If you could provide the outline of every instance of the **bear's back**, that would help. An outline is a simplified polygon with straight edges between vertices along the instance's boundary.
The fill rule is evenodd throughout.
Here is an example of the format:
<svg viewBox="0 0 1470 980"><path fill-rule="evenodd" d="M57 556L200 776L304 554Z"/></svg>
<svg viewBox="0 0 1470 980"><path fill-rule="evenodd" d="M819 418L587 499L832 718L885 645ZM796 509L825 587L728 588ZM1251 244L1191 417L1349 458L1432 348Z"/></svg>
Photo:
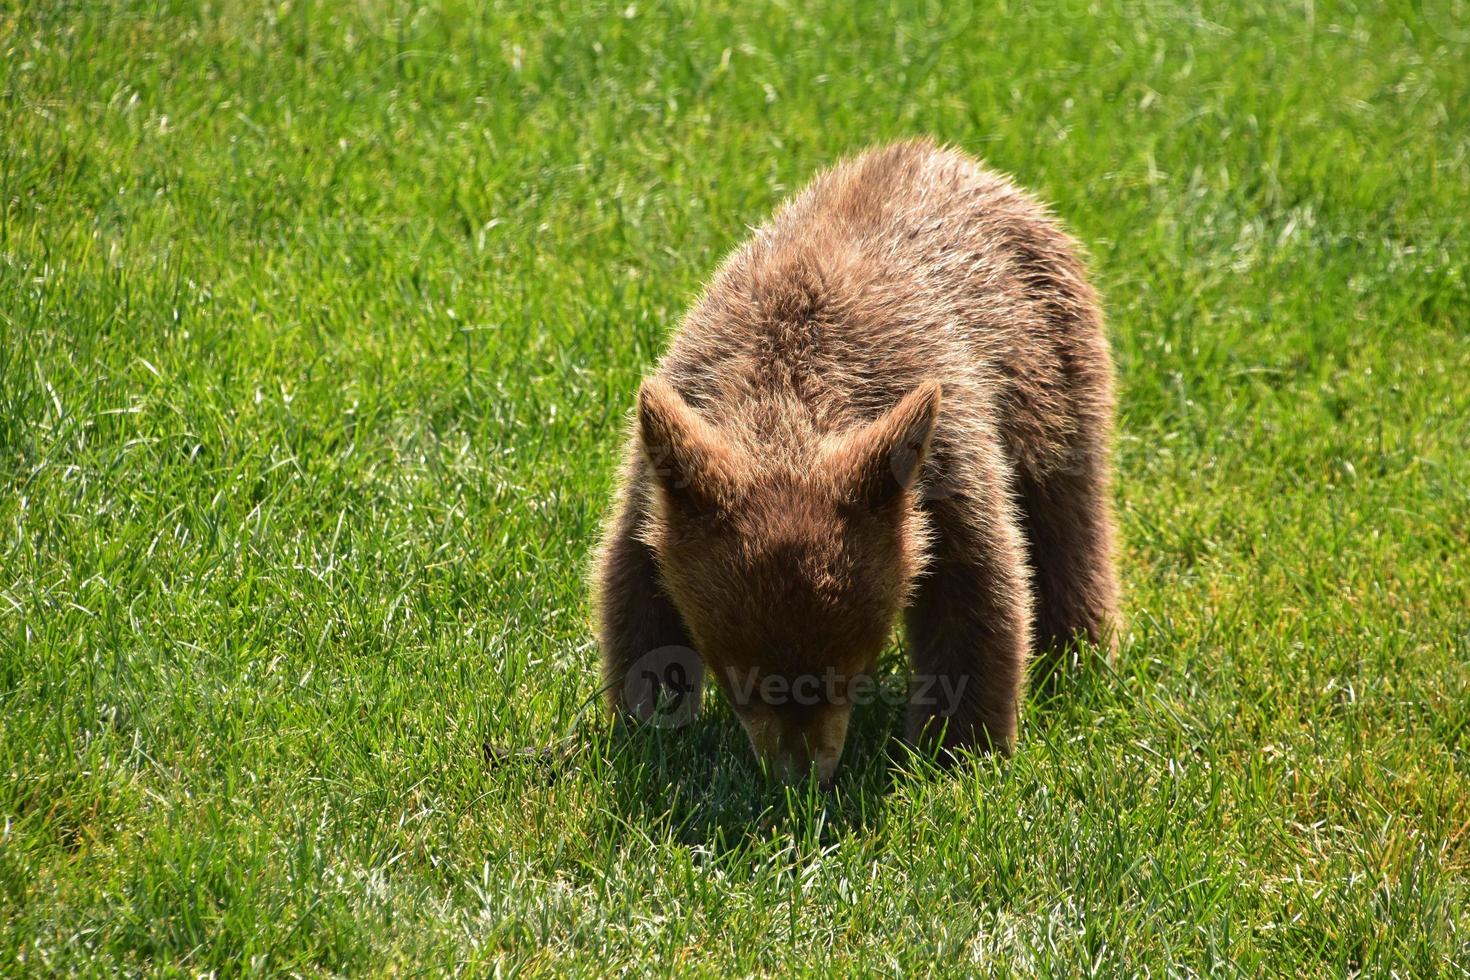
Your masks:
<svg viewBox="0 0 1470 980"><path fill-rule="evenodd" d="M1035 474L1047 471L1068 456L1079 413L1110 408L1112 378L1096 295L1086 280L1076 245L1033 198L962 153L916 139L870 150L816 177L727 259L672 341L660 372L715 424L745 430L748 442L792 445L871 421L926 378L944 385L944 421L936 440L960 450L976 425L996 429L1014 463Z"/></svg>

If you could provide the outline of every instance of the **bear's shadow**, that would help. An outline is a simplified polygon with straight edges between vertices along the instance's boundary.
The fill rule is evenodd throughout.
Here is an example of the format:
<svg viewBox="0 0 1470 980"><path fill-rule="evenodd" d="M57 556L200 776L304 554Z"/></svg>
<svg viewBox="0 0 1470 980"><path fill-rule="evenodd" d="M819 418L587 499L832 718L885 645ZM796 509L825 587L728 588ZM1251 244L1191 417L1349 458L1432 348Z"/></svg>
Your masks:
<svg viewBox="0 0 1470 980"><path fill-rule="evenodd" d="M884 699L855 708L841 766L831 789L823 791L812 780L787 786L763 771L731 710L717 692L707 691L701 712L691 721L675 728L644 724L621 725L606 731L583 757L586 774L604 784L617 817L655 836L666 832L671 839L717 855L778 833L797 841L825 844L848 834L874 832L882 826L888 812L887 797L904 784L944 776L936 761L913 751L900 740L906 706ZM1110 684L1094 664L1090 669L1074 664L1033 680L1029 722L1035 735L1054 724L1074 725L1098 706L1095 702ZM903 673L906 665L897 657L887 663L888 673Z"/></svg>
<svg viewBox="0 0 1470 980"><path fill-rule="evenodd" d="M676 841L720 853L755 838L769 839L773 832L783 832L798 840L809 840L815 832L824 842L834 836L876 829L884 818L884 801L898 780L909 777L923 762L898 743L904 708L880 702L855 708L841 766L830 790L818 788L814 779L787 785L764 772L732 712L718 694L708 693L699 716L681 727L661 728L654 724L630 725L609 737L600 756L619 816L641 827L663 827Z"/></svg>

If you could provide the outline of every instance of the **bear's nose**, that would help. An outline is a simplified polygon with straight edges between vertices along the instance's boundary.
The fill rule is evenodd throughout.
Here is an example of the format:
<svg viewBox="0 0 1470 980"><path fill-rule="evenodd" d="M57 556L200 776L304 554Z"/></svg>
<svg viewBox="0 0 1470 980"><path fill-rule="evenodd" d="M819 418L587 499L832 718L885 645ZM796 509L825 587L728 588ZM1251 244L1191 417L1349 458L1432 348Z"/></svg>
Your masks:
<svg viewBox="0 0 1470 980"><path fill-rule="evenodd" d="M768 711L744 711L739 717L756 754L774 774L788 782L802 782L814 772L823 788L831 787L843 750L850 716L850 705L820 705L810 707L790 716Z"/></svg>
<svg viewBox="0 0 1470 980"><path fill-rule="evenodd" d="M832 787L841 754L841 745L834 751L824 751L815 755L812 763L815 767L820 786L825 790Z"/></svg>

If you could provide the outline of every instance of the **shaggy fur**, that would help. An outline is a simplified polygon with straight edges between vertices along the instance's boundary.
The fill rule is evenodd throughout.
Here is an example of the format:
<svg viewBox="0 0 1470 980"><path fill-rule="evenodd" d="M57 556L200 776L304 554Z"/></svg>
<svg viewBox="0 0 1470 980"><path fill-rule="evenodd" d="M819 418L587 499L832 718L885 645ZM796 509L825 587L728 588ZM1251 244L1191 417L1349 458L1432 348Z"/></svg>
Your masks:
<svg viewBox="0 0 1470 980"><path fill-rule="evenodd" d="M820 175L724 263L641 391L618 504L597 559L595 586L606 690L615 709L647 718L670 685L697 703L706 666L726 692L759 754L786 771L832 773L846 732L848 685L869 675L902 612L915 679L957 698L913 698L905 735L949 747L1011 748L1028 657L1056 658L1075 637L1111 647L1119 610L1108 478L1114 382L1100 309L1072 241L1037 202L969 157L923 140L873 149ZM789 679L816 672L840 678L819 703L796 705L751 689L748 677Z"/></svg>

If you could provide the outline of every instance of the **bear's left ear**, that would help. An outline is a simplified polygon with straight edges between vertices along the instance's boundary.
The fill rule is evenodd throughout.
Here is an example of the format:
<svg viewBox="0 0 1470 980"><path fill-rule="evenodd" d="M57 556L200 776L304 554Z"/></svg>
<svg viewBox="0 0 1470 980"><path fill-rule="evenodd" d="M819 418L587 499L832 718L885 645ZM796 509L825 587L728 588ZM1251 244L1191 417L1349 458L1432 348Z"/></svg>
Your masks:
<svg viewBox="0 0 1470 980"><path fill-rule="evenodd" d="M832 465L836 468L839 480L851 488L855 498L875 507L891 503L913 486L919 476L930 445L940 406L941 388L939 382L925 381L886 414L842 443L834 453Z"/></svg>

